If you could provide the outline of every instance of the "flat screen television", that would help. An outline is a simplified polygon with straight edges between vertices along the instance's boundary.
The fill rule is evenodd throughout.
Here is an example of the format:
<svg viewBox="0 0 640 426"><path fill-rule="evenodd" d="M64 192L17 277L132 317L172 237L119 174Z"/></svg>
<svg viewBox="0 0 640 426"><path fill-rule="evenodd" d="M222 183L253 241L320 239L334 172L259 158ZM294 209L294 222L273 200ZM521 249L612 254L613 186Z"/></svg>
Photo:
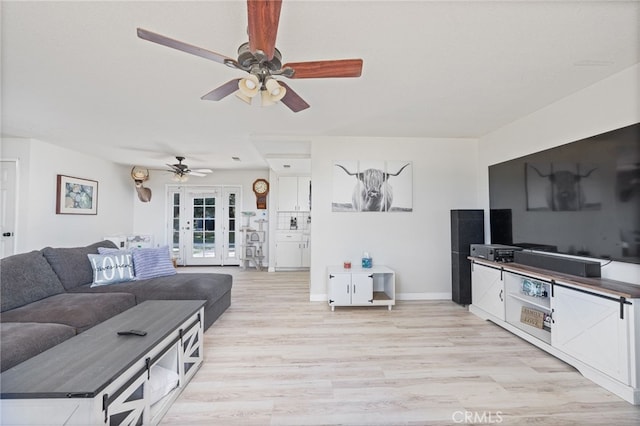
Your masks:
<svg viewBox="0 0 640 426"><path fill-rule="evenodd" d="M513 245L529 249L634 263L640 263L640 122L629 126L494 165L489 166L490 212L491 243Z"/></svg>

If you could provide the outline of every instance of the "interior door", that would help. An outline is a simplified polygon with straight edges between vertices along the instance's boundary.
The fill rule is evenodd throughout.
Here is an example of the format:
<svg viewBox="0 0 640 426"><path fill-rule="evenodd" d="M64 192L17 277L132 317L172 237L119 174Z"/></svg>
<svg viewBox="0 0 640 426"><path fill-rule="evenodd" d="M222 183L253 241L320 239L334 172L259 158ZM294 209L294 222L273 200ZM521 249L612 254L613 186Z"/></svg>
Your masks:
<svg viewBox="0 0 640 426"><path fill-rule="evenodd" d="M17 160L2 160L0 163L0 258L6 257L15 254L15 240L17 197Z"/></svg>
<svg viewBox="0 0 640 426"><path fill-rule="evenodd" d="M236 215L239 210L237 202L240 198L240 188L223 186L207 187L186 186L169 192L171 237L174 256L178 258L181 265L239 265L236 240L239 230L239 222Z"/></svg>

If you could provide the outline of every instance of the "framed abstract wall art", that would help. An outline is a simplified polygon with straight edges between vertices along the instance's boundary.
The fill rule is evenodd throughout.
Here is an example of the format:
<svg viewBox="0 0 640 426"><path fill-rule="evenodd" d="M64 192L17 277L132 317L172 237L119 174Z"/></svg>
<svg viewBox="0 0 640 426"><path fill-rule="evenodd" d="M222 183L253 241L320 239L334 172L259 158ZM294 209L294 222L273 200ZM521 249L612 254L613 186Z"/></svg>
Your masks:
<svg viewBox="0 0 640 426"><path fill-rule="evenodd" d="M97 181L62 175L57 175L56 206L56 214L97 215L98 187Z"/></svg>

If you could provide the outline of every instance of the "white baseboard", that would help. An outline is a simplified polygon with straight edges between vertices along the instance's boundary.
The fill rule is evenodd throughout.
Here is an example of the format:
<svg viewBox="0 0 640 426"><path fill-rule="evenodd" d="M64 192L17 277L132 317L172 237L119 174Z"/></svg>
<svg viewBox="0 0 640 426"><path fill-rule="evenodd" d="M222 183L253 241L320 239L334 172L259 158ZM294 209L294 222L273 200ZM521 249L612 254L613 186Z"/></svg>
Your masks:
<svg viewBox="0 0 640 426"><path fill-rule="evenodd" d="M452 300L452 294L450 293L396 293L396 300Z"/></svg>
<svg viewBox="0 0 640 426"><path fill-rule="evenodd" d="M396 296L396 300L451 300L452 296L451 293L397 293ZM310 301L315 302L327 302L328 298L328 294L310 294Z"/></svg>

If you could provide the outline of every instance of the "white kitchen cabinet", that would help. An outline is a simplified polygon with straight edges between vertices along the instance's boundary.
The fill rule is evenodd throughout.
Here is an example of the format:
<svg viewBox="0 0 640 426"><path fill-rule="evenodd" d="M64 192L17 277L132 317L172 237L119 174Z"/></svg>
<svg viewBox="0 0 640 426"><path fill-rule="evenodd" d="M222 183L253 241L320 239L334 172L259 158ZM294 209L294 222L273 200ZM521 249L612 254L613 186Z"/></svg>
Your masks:
<svg viewBox="0 0 640 426"><path fill-rule="evenodd" d="M304 241L302 245L301 246L301 266L304 268L310 268L311 260L311 253L310 245L309 236L306 236Z"/></svg>
<svg viewBox="0 0 640 426"><path fill-rule="evenodd" d="M310 249L309 234L302 231L278 231L276 235L276 259L275 266L277 270L290 269L309 268L310 264Z"/></svg>
<svg viewBox="0 0 640 426"><path fill-rule="evenodd" d="M472 267L472 311L477 308L494 317L504 321L505 319L505 303L503 273L501 269L483 265L473 262Z"/></svg>
<svg viewBox="0 0 640 426"><path fill-rule="evenodd" d="M336 266L327 268L327 280L328 302L332 310L337 306L387 306L390 311L395 303L395 274L392 269L382 266L375 266L371 268L360 268L346 269Z"/></svg>
<svg viewBox="0 0 640 426"><path fill-rule="evenodd" d="M311 178L307 176L280 176L278 179L278 211L310 211Z"/></svg>
<svg viewBox="0 0 640 426"><path fill-rule="evenodd" d="M555 286L552 301L554 325L551 335L553 346L610 376L628 385L630 381L629 369L630 365L629 330L629 309L628 305L622 305L622 319L620 301L600 297L594 294L583 293L566 287Z"/></svg>

